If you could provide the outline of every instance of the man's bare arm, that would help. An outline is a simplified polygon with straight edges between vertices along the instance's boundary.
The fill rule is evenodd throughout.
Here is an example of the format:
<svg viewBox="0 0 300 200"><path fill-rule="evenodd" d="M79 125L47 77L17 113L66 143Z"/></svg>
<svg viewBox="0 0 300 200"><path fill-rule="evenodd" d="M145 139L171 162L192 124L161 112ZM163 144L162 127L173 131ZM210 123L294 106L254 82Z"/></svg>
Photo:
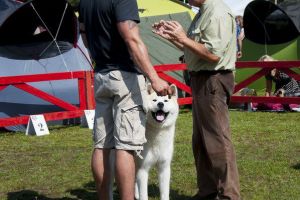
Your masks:
<svg viewBox="0 0 300 200"><path fill-rule="evenodd" d="M147 49L144 43L141 39L139 34L139 30L138 26L136 22L131 20L125 20L127 21L119 22L117 25L120 34L124 40L135 63L141 70L144 74L150 81L152 85L153 89L161 95L166 95L171 93L169 86L166 82L161 79L160 79L152 65L149 57Z"/></svg>
<svg viewBox="0 0 300 200"><path fill-rule="evenodd" d="M265 96L272 96L272 80L270 80L266 79L266 87Z"/></svg>
<svg viewBox="0 0 300 200"><path fill-rule="evenodd" d="M139 30L137 25L136 22L129 20L121 22L118 23L118 28L121 35L127 45L129 49L129 51L134 61L139 68L144 72L147 77L151 80L156 78L156 73L151 64L147 49L140 37L139 34Z"/></svg>

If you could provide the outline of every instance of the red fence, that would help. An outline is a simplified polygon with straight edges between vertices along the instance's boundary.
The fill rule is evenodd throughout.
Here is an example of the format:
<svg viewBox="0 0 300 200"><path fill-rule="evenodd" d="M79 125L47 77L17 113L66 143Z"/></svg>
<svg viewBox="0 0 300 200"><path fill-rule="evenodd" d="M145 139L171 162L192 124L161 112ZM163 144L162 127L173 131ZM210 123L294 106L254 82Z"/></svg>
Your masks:
<svg viewBox="0 0 300 200"><path fill-rule="evenodd" d="M48 113L40 113L44 115L46 121L57 120L79 117L83 115L84 110L94 109L93 84L92 85L93 73L90 71L82 71L78 72L72 72L58 73L42 74L19 76L0 77L0 92L9 86L13 86L62 108L65 111ZM77 79L78 81L79 107L73 105L61 99L46 93L45 92L33 87L26 83L33 82L61 80L65 80L68 79ZM236 65L238 69L243 68L260 68L260 70L246 79L236 85L235 92L249 85L265 75L270 69L275 67L298 80L300 80L300 75L291 70L290 68L294 68L300 66L300 61L272 61L268 62L237 62ZM191 89L190 87L164 72L171 71L181 71L186 70L186 64L171 64L169 65L164 65L154 66L160 77L164 79L170 83L174 83L178 88L191 95ZM282 103L290 104L291 103L300 104L300 97L274 97L252 96L232 96L232 102L255 102L259 103L263 102ZM0 127L2 127L28 123L29 116L22 116L18 117L3 118L0 118ZM192 97L187 97L185 98L179 98L178 101L180 105L188 104L192 103Z"/></svg>
<svg viewBox="0 0 300 200"><path fill-rule="evenodd" d="M259 68L259 71L252 75L247 78L235 86L235 92L239 91L239 90L248 86L252 83L264 76L271 68L276 68L294 78L300 81L300 75L296 73L289 68L299 68L300 64L300 61L280 61L260 62L252 61L250 62L236 62L236 69L249 68ZM290 103L300 104L300 97L275 97L253 96L232 96L231 101L241 103L251 102L262 103L281 103L292 104ZM180 89L184 91L189 94L191 94L191 90L190 87L182 83L170 76L163 72L167 71L186 70L186 64L173 64L171 65L165 65L155 66L155 68L159 74L160 77L166 80L171 83L174 83ZM193 98L189 97L187 98L179 98L179 104L182 105L187 104L191 104Z"/></svg>
<svg viewBox="0 0 300 200"><path fill-rule="evenodd" d="M186 70L186 64L172 64L168 65L163 65L155 66L155 69L160 77L165 80L176 85L178 89L180 89L191 95L191 88L187 85L186 84L181 82L169 75L164 72L169 71L179 71ZM192 102L192 97L187 97L185 98L179 98L178 101L179 105L191 104Z"/></svg>
<svg viewBox="0 0 300 200"><path fill-rule="evenodd" d="M235 66L239 69L244 68L260 68L260 70L235 86L235 92L239 91L241 89L246 87L260 78L265 76L266 73L271 69L275 68L300 81L300 75L294 72L291 68L299 68L300 66L300 61L274 61L262 62L258 62L252 61L254 62L237 62ZM300 104L300 97L275 97L253 96L233 96L231 100L234 102L244 102L267 103L271 103Z"/></svg>
<svg viewBox="0 0 300 200"><path fill-rule="evenodd" d="M92 109L94 108L92 84L92 71L81 71L79 72L72 72L56 73L42 74L30 75L18 76L0 77L0 92L9 86L13 86L28 93L44 100L65 110L60 112L44 113L40 113L44 115L46 121L57 120L80 117L83 113L85 109ZM65 80L68 79L77 79L78 81L79 107L73 105L65 101L47 93L32 86L26 83L35 82L46 81L61 80ZM15 125L23 124L27 124L30 116L18 116L20 117L0 118L0 127L10 126Z"/></svg>

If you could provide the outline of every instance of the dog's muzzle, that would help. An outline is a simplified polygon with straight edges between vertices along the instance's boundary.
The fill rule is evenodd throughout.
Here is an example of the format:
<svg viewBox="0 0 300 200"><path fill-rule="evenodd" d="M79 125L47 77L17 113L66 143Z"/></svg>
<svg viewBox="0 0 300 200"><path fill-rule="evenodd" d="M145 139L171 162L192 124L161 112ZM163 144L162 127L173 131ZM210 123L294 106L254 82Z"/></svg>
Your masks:
<svg viewBox="0 0 300 200"><path fill-rule="evenodd" d="M167 112L162 111L164 110L159 110L155 112L152 112L152 116L157 122L162 123L167 117L169 113Z"/></svg>

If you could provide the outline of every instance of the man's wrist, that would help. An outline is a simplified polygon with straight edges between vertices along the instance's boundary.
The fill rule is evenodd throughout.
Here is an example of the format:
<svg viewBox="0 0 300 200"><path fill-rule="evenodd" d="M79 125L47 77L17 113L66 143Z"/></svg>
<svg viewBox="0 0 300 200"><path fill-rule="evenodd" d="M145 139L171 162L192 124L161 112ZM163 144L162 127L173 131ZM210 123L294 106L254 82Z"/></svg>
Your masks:
<svg viewBox="0 0 300 200"><path fill-rule="evenodd" d="M153 72L148 74L147 78L148 78L151 84L159 79L159 77L154 69Z"/></svg>
<svg viewBox="0 0 300 200"><path fill-rule="evenodd" d="M186 37L184 38L179 41L178 42L182 44L184 46L188 43L189 39L190 38Z"/></svg>
<svg viewBox="0 0 300 200"><path fill-rule="evenodd" d="M150 84L151 83L152 84L158 81L159 78L158 75L154 76L156 75L150 77L149 75Z"/></svg>

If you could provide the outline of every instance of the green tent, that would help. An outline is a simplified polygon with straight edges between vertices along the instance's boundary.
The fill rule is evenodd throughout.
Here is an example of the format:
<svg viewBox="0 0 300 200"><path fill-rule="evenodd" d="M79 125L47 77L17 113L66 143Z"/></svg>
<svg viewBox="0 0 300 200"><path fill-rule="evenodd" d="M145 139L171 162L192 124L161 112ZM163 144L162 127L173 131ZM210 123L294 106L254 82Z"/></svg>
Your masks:
<svg viewBox="0 0 300 200"><path fill-rule="evenodd" d="M182 25L185 30L187 30L190 23L195 14L190 7L178 1L166 0L138 0L138 4L140 13L141 22L139 26L142 39L147 47L153 65L180 63L178 58L183 55L183 52L177 49L174 45L167 41L152 33L152 24L161 20L176 20ZM175 71L166 73L170 75L182 82L184 82L183 73L182 71ZM181 95L181 93L178 94Z"/></svg>
<svg viewBox="0 0 300 200"><path fill-rule="evenodd" d="M242 61L256 61L262 56L266 54L267 54L278 60L286 61L291 60L300 60L300 37L298 37L298 38L286 43L273 45L266 45L255 43L247 39L243 39L243 57L239 60ZM243 80L258 71L260 69L252 68L246 69L248 68L244 69L238 69L236 75L236 82L239 82ZM259 90L264 90L265 86L265 78L261 78L248 87L253 88ZM296 72L300 73L300 71L299 67L294 69Z"/></svg>
<svg viewBox="0 0 300 200"><path fill-rule="evenodd" d="M260 1L253 1L247 5L244 14L244 23L246 38L243 42L243 56L241 61L256 61L263 55L267 54L278 60L286 61L291 60L300 60L300 11L299 13L300 5L300 0L296 0L286 1L276 5L269 1L262 0ZM237 71L237 82L240 81L251 74L258 70L252 69L242 69ZM250 87L258 89L263 89L265 86L265 81L263 77L250 86ZM299 66L295 66L295 71L299 73Z"/></svg>

